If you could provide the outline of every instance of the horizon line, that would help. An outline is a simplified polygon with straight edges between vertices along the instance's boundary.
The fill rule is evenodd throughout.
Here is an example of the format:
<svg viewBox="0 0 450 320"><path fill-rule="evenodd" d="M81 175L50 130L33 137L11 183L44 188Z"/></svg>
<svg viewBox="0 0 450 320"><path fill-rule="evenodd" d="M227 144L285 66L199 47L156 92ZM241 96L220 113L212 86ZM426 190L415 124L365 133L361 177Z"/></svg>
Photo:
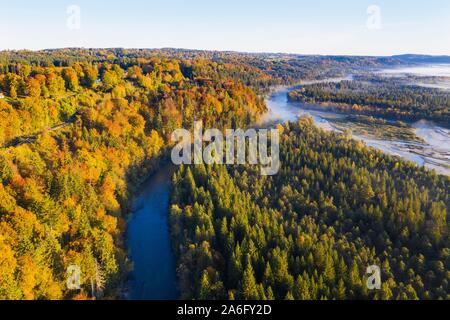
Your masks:
<svg viewBox="0 0 450 320"><path fill-rule="evenodd" d="M310 56L337 57L372 57L385 58L401 56L416 56L439 57L446 57L450 58L450 54L438 54L416 53L407 52L395 54L384 54L380 55L372 54L343 54L305 53L282 52L282 51L277 52L261 51L247 51L231 50L209 49L198 49L175 47L116 47L56 47L52 48L30 49L25 48L17 49L0 49L0 53L7 52L33 52L37 53L41 52L73 49L84 50L155 50L168 50L191 51L207 52L230 53L250 54L259 55L265 54L284 55Z"/></svg>

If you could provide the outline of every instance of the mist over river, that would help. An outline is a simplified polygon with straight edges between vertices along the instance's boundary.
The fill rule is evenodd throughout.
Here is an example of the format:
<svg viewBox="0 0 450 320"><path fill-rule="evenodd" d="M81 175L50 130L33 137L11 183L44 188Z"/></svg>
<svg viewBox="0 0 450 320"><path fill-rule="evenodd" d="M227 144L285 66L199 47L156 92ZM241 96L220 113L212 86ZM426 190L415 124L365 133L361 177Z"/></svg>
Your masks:
<svg viewBox="0 0 450 320"><path fill-rule="evenodd" d="M384 69L376 72L376 74L392 78L399 78L413 76L417 78L409 84L425 87L446 90L450 90L450 64L437 64L435 65L430 65L407 67L387 69Z"/></svg>
<svg viewBox="0 0 450 320"><path fill-rule="evenodd" d="M393 76L404 75L412 75L426 77L426 76L439 77L450 77L450 64L437 64L433 65L414 66L397 68L385 69L376 72L379 74L389 75Z"/></svg>
<svg viewBox="0 0 450 320"><path fill-rule="evenodd" d="M422 120L410 125L415 129L416 135L424 141L421 142L406 140L392 140L378 139L370 135L361 135L353 134L353 138L364 141L368 146L377 148L388 154L401 157L431 169L435 169L438 173L450 175L450 130L438 126L430 121ZM294 121L302 116L311 116L317 125L324 130L342 132L341 125L339 129L334 121L338 120L342 126L342 119L346 119L345 124L347 128L351 129L354 124L350 119L347 119L345 114L319 110L322 107L296 102L288 101L287 94L289 91L298 87L278 87L266 100L269 111L262 120L267 123Z"/></svg>

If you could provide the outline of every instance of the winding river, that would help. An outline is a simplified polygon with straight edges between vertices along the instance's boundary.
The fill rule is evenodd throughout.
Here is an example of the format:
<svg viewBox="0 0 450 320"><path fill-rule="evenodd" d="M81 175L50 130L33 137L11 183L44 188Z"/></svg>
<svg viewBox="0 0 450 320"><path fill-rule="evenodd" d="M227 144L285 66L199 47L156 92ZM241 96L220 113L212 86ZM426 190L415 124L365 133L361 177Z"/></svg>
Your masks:
<svg viewBox="0 0 450 320"><path fill-rule="evenodd" d="M168 224L168 211L171 173L173 169L170 165L162 168L142 185L142 190L134 202L133 214L128 224L128 239L127 243L131 259L134 266L129 284L129 293L128 297L134 300L156 300L177 299L179 295L176 282L176 267L171 245ZM368 136L354 136L354 138L362 140L369 146L377 148L387 153L398 156L436 170L440 173L450 175L450 130L439 127L428 121L419 121L413 125L417 136L423 139L423 142L381 140ZM346 115L312 109L304 104L289 102L287 98L288 87L279 87L266 101L269 111L262 120L267 123L294 121L300 116L307 115L312 116L317 125L326 130L340 131L333 122L333 120L345 118ZM337 82L343 79L330 79ZM347 123L351 126L351 122Z"/></svg>

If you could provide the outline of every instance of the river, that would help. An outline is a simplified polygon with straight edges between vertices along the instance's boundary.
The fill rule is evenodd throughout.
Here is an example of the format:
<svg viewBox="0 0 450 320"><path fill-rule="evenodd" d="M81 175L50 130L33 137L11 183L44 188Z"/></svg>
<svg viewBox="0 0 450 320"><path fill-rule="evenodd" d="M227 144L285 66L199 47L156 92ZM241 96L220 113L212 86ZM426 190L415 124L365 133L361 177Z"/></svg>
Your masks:
<svg viewBox="0 0 450 320"><path fill-rule="evenodd" d="M403 140L388 140L378 139L370 135L359 135L353 134L353 138L364 141L368 146L376 148L388 154L401 157L414 162L421 166L436 170L440 174L450 175L450 130L438 126L430 121L422 120L411 124L414 129L417 136L423 140L422 142ZM311 116L314 120L316 125L327 131L343 131L335 124L335 120L341 120L346 118L345 114L326 111L316 110L321 107L301 103L288 101L287 94L293 87L279 87L274 92L266 101L269 111L262 121L267 122L279 122L294 121L302 116ZM354 123L350 120L346 120L345 126L350 129Z"/></svg>
<svg viewBox="0 0 450 320"><path fill-rule="evenodd" d="M177 288L175 259L172 250L168 222L168 212L171 176L173 169L169 164L159 169L157 173L145 182L140 193L135 199L131 218L128 224L128 244L130 258L133 262L133 269L129 286L129 298L135 300L166 300L177 299L179 295Z"/></svg>

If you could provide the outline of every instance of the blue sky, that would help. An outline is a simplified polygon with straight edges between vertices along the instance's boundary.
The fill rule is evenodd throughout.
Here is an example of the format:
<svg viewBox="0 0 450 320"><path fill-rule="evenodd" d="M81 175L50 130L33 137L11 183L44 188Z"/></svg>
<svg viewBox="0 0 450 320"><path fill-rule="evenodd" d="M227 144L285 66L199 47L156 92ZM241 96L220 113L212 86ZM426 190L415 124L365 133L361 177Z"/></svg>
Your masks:
<svg viewBox="0 0 450 320"><path fill-rule="evenodd" d="M270 0L127 0L123 1L109 0L34 0L0 0L0 49L34 49L72 47L98 47L155 48L168 47L259 52L282 52L312 54L387 55L405 53L450 54L450 0L340 0ZM66 11L69 5L77 5L80 9L80 29L67 28L68 15ZM380 19L375 18L377 28L368 28L367 23L374 13L368 14L367 9L372 5L378 6Z"/></svg>

